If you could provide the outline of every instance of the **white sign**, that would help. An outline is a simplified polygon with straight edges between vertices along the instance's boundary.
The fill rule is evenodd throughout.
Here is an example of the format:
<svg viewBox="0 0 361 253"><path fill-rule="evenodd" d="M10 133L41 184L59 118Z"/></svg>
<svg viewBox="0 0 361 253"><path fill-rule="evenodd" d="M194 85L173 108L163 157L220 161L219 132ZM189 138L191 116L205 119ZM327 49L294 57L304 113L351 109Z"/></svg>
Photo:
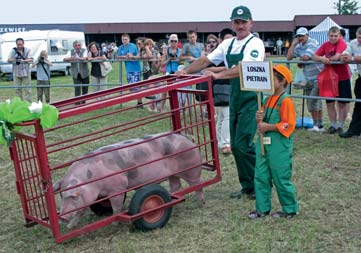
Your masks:
<svg viewBox="0 0 361 253"><path fill-rule="evenodd" d="M272 64L271 62L259 62L254 61L250 62L240 62L239 67L241 90L249 91L268 92L273 93L274 91L273 77Z"/></svg>

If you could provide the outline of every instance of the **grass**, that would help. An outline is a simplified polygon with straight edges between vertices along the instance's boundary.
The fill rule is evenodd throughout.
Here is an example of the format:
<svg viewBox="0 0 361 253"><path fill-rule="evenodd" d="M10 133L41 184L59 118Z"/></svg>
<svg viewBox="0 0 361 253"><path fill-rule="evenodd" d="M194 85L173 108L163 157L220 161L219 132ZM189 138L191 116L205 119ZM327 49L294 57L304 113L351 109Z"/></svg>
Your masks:
<svg viewBox="0 0 361 253"><path fill-rule="evenodd" d="M309 133L307 130L299 129L295 133L293 182L295 183L300 209L300 215L292 220L279 220L268 217L256 221L250 220L246 217L249 212L254 210L254 201L245 199L235 200L229 198L229 193L239 188L233 156L220 156L221 167L223 179L220 183L205 188L206 206L199 209L194 194L188 195L187 201L180 205L175 206L172 217L165 228L145 233L135 230L131 224L115 223L58 245L54 242L51 231L39 225L25 229L20 199L16 193L14 168L7 149L1 145L0 150L0 252L154 252L354 252L358 252L361 247L361 196L360 192L361 176L360 138L342 139L335 135ZM72 88L62 89L52 89L53 101L73 94ZM71 77L54 77L52 83L71 83ZM4 88L1 93L1 99L8 98L13 91ZM275 192L273 198L273 210L277 212L280 208ZM298 113L300 112L301 100L295 99ZM116 83L117 78L113 72L110 81ZM2 81L2 85L10 84Z"/></svg>

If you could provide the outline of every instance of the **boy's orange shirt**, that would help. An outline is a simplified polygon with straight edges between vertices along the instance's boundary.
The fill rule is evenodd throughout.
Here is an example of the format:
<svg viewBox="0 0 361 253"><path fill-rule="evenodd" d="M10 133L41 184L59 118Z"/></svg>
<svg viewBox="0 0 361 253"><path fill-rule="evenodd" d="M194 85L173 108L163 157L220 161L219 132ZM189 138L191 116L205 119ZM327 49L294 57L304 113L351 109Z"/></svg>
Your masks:
<svg viewBox="0 0 361 253"><path fill-rule="evenodd" d="M279 109L281 121L280 122L275 124L279 132L284 136L288 138L290 137L290 136L294 131L296 127L296 114L293 102L291 98L289 97L284 98L281 105L281 108L277 108L277 103L279 99L279 96L273 95L267 100L267 101L266 105L262 107L263 111L265 111L265 108L272 108Z"/></svg>

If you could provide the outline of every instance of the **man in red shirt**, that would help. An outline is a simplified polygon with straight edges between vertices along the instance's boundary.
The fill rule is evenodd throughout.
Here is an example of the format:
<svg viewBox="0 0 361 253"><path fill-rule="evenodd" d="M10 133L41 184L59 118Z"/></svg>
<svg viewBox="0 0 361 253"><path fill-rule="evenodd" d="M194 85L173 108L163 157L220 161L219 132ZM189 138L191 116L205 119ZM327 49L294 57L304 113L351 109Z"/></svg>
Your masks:
<svg viewBox="0 0 361 253"><path fill-rule="evenodd" d="M341 38L340 29L334 26L329 29L328 36L328 41L322 44L313 57L313 60L316 61L321 62L327 65L332 63L330 61L340 61L340 57L343 52L347 47L345 41ZM350 102L339 101L338 112L338 116L335 105L335 101L331 100L326 100L326 104L329 118L331 125L328 130L329 134L339 133L343 132L343 128L345 120L347 116L348 110L346 104ZM339 98L352 98L350 79L351 75L347 64L333 64L332 67L334 69L338 76L339 81L338 85L339 93ZM338 117L338 122L337 122L337 115Z"/></svg>

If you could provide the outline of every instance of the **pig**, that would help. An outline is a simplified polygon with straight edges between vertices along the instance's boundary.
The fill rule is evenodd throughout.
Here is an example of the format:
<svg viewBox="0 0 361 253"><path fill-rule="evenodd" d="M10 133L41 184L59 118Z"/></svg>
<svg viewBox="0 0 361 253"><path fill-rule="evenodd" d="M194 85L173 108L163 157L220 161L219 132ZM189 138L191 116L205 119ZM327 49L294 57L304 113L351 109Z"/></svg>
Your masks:
<svg viewBox="0 0 361 253"><path fill-rule="evenodd" d="M94 180L108 175L117 171L122 170L148 162L153 161L186 149L195 148L188 151L156 161L146 165L135 168L125 172L61 192L61 203L60 214L63 220L68 222L68 228L72 228L76 226L86 209L84 208L74 211L73 210L91 204L99 198L106 197L131 187L164 177L168 178L171 192L177 192L181 187L180 179L185 180L190 186L200 183L201 179L201 165L202 159L200 151L190 139L182 134L171 133L167 135L159 137L161 134L144 136L143 138L138 138L125 141L103 147L93 151L86 155L100 153L99 155L82 159L73 163L64 177L55 183L53 187L54 192ZM109 199L114 213L121 212L124 200L124 193ZM202 189L196 192L197 200L201 207L205 202ZM200 165L192 169L176 174L178 172L197 165ZM156 137L160 138L150 140Z"/></svg>

